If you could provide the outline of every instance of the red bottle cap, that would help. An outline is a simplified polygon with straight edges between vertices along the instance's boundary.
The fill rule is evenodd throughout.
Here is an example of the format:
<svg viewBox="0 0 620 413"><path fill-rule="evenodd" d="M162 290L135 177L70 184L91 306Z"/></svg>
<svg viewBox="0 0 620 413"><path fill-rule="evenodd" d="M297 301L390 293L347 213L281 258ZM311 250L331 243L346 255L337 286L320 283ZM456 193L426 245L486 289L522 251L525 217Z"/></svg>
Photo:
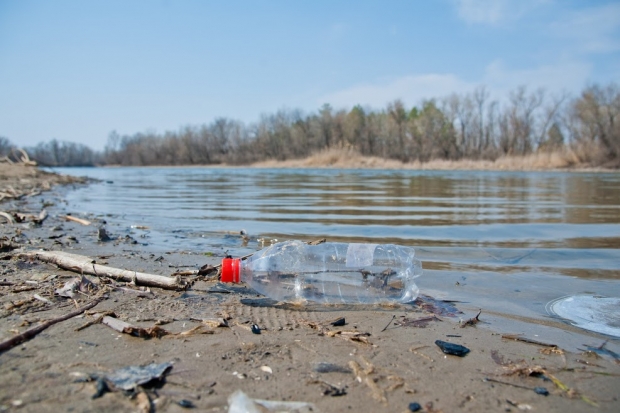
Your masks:
<svg viewBox="0 0 620 413"><path fill-rule="evenodd" d="M222 263L220 281L225 282L240 283L240 259L226 258L222 260Z"/></svg>

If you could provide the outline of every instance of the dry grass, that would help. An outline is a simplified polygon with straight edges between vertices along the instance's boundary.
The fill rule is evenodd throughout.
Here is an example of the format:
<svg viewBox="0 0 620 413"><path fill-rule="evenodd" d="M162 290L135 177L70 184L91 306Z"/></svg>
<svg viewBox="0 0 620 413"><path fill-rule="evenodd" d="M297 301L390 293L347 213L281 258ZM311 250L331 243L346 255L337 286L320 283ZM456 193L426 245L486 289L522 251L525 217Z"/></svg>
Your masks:
<svg viewBox="0 0 620 413"><path fill-rule="evenodd" d="M585 164L580 162L580 156L570 149L565 149L552 152L543 152L522 156L507 156L492 160L473 160L469 159L455 160L433 160L426 162L415 161L408 163L376 157L364 157L356 150L349 148L332 148L316 153L305 159L282 161L267 161L253 164L252 167L269 168L319 168L352 169L356 168L381 169L447 170L496 170L519 171L556 170L603 170L603 168L592 168Z"/></svg>

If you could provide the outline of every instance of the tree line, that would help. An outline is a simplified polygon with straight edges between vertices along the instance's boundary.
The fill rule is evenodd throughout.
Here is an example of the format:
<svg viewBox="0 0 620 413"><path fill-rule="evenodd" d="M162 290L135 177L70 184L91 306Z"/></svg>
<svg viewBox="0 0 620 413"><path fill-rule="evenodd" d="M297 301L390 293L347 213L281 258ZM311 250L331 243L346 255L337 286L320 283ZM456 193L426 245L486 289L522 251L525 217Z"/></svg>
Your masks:
<svg viewBox="0 0 620 413"><path fill-rule="evenodd" d="M474 159L493 160L503 156L520 156L542 151L561 151L570 149L576 162L615 167L620 166L620 89L616 83L603 86L590 84L576 97L571 98L567 95L550 95L543 88L532 91L520 86L501 101L492 98L486 87L480 87L470 93L451 95L443 98L424 100L419 106L407 107L400 99L389 103L384 109L374 110L357 105L349 110L336 110L326 103L316 112L306 114L299 110L283 110L262 116L259 121L248 125L234 119L218 118L210 123L162 133L142 132L131 135L110 134L104 151L96 152L84 145L53 140L27 149L31 157L43 165L57 166L106 165L140 166L145 165L214 165L219 164L242 165L268 160L287 160L303 158L328 148L353 148L363 155L409 162L416 161ZM0 137L0 153L7 145L8 139Z"/></svg>

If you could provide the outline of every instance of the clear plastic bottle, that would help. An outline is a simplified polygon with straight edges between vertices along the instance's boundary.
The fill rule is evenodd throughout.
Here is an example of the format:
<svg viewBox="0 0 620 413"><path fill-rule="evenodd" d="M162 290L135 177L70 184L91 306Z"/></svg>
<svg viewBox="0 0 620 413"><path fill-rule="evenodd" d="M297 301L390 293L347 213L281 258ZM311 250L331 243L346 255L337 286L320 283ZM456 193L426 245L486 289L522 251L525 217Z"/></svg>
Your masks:
<svg viewBox="0 0 620 413"><path fill-rule="evenodd" d="M422 272L421 262L414 258L414 248L389 244L323 243L316 245L309 245L301 241L288 241L275 244L256 253L245 260L228 258L222 261L221 282L245 282L261 294L279 301L302 302L307 300L330 304L356 304L401 303L411 302L417 298L419 290L414 281Z"/></svg>

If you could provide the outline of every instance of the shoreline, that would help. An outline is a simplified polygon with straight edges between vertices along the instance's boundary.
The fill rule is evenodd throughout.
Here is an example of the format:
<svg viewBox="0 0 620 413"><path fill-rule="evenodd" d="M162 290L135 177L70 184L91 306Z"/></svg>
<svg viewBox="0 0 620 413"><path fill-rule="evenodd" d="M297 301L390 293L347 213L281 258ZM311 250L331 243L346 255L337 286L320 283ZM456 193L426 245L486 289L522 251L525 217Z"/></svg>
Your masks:
<svg viewBox="0 0 620 413"><path fill-rule="evenodd" d="M152 287L149 293L130 283L108 283L108 297L94 308L95 312L113 311L117 319L146 329L156 327L179 334L198 328L204 332L178 336L146 339L117 332L100 323L75 331L97 316L84 315L59 323L29 341L0 354L0 411L18 409L26 411L61 411L72 410L125 411L137 409L137 401L115 391L93 399L98 382L78 379L109 372L128 366L173 362L169 380L158 389L142 389L152 411L184 412L179 403L184 399L202 411L227 412L227 399L237 388L257 399L312 402L321 412L408 411L409 403L420 403L423 412L482 411L535 411L570 412L596 408L600 412L615 411L619 408L620 364L608 355L596 355L595 347L578 354L553 345L549 337L530 337L525 330L522 338L536 339L539 344L506 337L501 331L501 319L483 311L479 321L461 329L458 319L467 320L477 315L467 304L454 304L465 313L449 314L431 306L376 307L356 309L335 306L317 311L311 308L274 304L242 286L232 287L207 279L197 280L186 291L168 291ZM52 293L80 274L37 261L19 258L20 248L72 252L114 267L169 276L179 268L197 268L207 263L215 266L219 258L186 251L168 251L160 256L123 236L106 243L98 240L97 230L106 217L84 216L93 224L86 226L63 218L68 212L58 191L48 191L35 197L2 203L2 207L35 213L48 204L49 217L38 226L29 221L14 226L0 225L1 234L20 246L2 253L0 340L75 309L73 301ZM444 354L434 342L439 340L464 345L471 351L464 357ZM210 327L202 320L225 319L226 327ZM584 345L605 345L602 336L592 335ZM103 278L86 276L99 289L107 288ZM104 223L111 234L124 234L113 222ZM93 297L79 293L74 299L82 306ZM336 328L329 323L342 316L346 326ZM534 388L544 387L550 395L536 394ZM261 334L252 333L252 323L261 327ZM30 186L44 176L28 179ZM51 302L32 298L35 293ZM540 375L558 380L545 381Z"/></svg>
<svg viewBox="0 0 620 413"><path fill-rule="evenodd" d="M249 164L175 165L106 165L94 167L109 168L137 167L142 168L215 168L304 169L308 168L321 169L361 169L409 170L430 171L483 171L506 172L553 172L596 173L620 173L620 168L594 166L584 163L579 163L575 155L570 152L546 152L536 153L524 156L504 156L494 160L471 159L449 160L437 159L424 162L416 161L405 163L398 161L378 157L364 156L355 150L343 148L334 148L311 155L306 158L280 161L276 160L261 161Z"/></svg>

